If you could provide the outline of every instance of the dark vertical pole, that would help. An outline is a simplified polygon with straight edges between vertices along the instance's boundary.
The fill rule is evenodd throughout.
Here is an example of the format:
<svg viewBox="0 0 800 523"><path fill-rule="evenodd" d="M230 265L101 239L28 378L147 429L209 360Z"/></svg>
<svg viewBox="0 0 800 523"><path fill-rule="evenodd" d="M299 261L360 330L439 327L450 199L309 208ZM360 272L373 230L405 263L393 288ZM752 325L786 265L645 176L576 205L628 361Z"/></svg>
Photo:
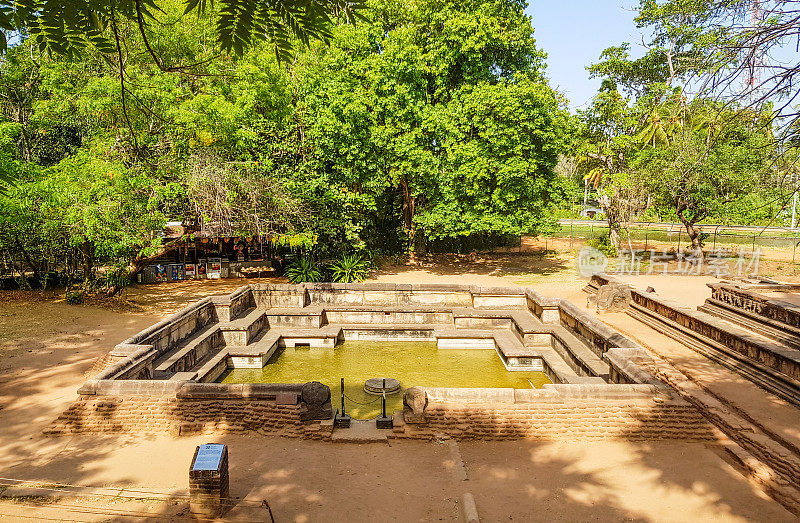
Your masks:
<svg viewBox="0 0 800 523"><path fill-rule="evenodd" d="M570 251L573 247L574 235L573 227L574 229L574 221L572 218L570 221ZM573 206L574 208L574 203Z"/></svg>
<svg viewBox="0 0 800 523"><path fill-rule="evenodd" d="M343 418L345 415L345 405L344 384L344 378L341 378L341 414Z"/></svg>
<svg viewBox="0 0 800 523"><path fill-rule="evenodd" d="M386 380L384 377L382 384L382 417L386 419Z"/></svg>

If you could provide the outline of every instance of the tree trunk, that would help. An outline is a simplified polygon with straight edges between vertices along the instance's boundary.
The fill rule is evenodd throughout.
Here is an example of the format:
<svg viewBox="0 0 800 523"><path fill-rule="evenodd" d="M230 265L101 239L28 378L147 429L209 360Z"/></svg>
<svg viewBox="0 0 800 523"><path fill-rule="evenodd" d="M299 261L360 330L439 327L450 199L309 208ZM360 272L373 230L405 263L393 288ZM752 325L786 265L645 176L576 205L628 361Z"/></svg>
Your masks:
<svg viewBox="0 0 800 523"><path fill-rule="evenodd" d="M702 247L700 239L700 235L702 231L692 223L687 223L686 226L687 233L691 241L692 250L698 253L702 254Z"/></svg>
<svg viewBox="0 0 800 523"><path fill-rule="evenodd" d="M598 202L606 215L606 219L609 227L609 238L611 243L615 250L619 250L620 246L621 228L622 225L619 218L619 213L612 198L605 194L598 194Z"/></svg>
<svg viewBox="0 0 800 523"><path fill-rule="evenodd" d="M79 250L80 250L82 256L83 262L84 277L85 283L88 283L91 279L94 266L94 247L92 243L88 241L84 241L80 246Z"/></svg>
<svg viewBox="0 0 800 523"><path fill-rule="evenodd" d="M683 210L679 210L677 215L683 224L691 241L691 250L698 256L703 256L702 247L700 237L702 230L695 225L699 221L699 217L692 218L688 218L683 214Z"/></svg>
<svg viewBox="0 0 800 523"><path fill-rule="evenodd" d="M621 226L618 221L614 221L608 220L609 228L609 238L611 243L615 250L619 250L621 242Z"/></svg>
<svg viewBox="0 0 800 523"><path fill-rule="evenodd" d="M19 120L21 132L21 142L23 157L26 162L30 162L32 159L32 154L30 140L27 128L27 125L22 114L22 111L20 111L20 116Z"/></svg>
<svg viewBox="0 0 800 523"><path fill-rule="evenodd" d="M20 253L25 261L26 264L33 273L34 281L40 281L41 271L40 265L30 256L18 238L15 238L15 242ZM27 279L25 270L21 268L20 273L26 287L31 288L30 284Z"/></svg>
<svg viewBox="0 0 800 523"><path fill-rule="evenodd" d="M419 248L425 249L424 243L418 237L420 233L414 221L416 201L415 197L411 193L408 182L404 177L401 184L403 199L403 210L404 226L407 236L407 250L409 254L409 260L411 264L416 265L418 261Z"/></svg>

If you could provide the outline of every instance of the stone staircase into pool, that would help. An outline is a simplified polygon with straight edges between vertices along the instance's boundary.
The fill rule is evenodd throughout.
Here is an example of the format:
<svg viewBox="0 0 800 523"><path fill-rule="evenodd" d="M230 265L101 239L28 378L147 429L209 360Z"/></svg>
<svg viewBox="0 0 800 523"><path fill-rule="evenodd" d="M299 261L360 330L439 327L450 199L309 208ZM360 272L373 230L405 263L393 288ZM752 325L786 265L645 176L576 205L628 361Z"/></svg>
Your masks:
<svg viewBox="0 0 800 523"><path fill-rule="evenodd" d="M435 341L439 349L494 349L508 370L532 370L544 372L553 383L608 383L610 370L600 351L560 322L561 314L555 305L533 293L517 289L453 286L333 285L246 287L228 296L210 298L145 333L141 340L119 346L111 355L124 358L140 350L147 342L149 364L135 371L120 368L114 379L137 377L158 380L214 382L230 368L261 368L280 347L304 347L332 349L345 340L401 341Z"/></svg>
<svg viewBox="0 0 800 523"><path fill-rule="evenodd" d="M77 400L52 424L48 434L85 432L256 433L331 440L338 397L333 399L331 377L322 375L349 354L351 364L368 369L401 369L415 361L444 362L455 367L417 367L409 375L401 409L389 414L395 425L386 437L429 439L436 437L495 439L539 438L712 439L714 433L699 411L656 377L657 362L643 348L565 300L545 298L528 288L454 285L370 284L315 284L293 285L249 284L228 295L205 298L124 341L108 353L103 369L80 387ZM403 342L437 352L442 357L401 354ZM414 404L423 411L406 414L405 394L412 392L423 402ZM224 379L229 372L250 373L249 369L261 379L240 381ZM544 373L550 382L536 388L528 376ZM269 383L271 375L281 375L287 383ZM375 362L364 344L375 342ZM364 352L347 352L356 343ZM274 354L278 367L267 369ZM499 366L506 379L496 379ZM424 385L430 377L437 386Z"/></svg>

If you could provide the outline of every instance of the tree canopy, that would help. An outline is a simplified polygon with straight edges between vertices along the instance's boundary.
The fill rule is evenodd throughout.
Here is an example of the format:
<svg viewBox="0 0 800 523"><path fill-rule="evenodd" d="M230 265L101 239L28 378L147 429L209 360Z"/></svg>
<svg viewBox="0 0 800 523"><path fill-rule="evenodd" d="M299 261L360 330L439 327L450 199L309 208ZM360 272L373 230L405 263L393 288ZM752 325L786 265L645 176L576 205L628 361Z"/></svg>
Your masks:
<svg viewBox="0 0 800 523"><path fill-rule="evenodd" d="M149 11L159 20L142 30L134 2L128 17L119 14L113 34L120 39L114 53L88 44L71 53L41 47L41 40L32 35L11 46L0 65L0 96L4 96L6 157L11 171L24 173L7 195L4 219L17 224L1 246L22 270L33 271L24 254L45 244L35 235L48 230L52 260L35 271L42 272L68 259L73 266L110 262L132 276L151 259L178 243L163 241L158 233L167 220L197 219L208 232L221 235L269 235L279 243L291 237L327 256L350 251L385 252L424 251L426 242L458 237L539 234L555 227L554 209L561 197L561 184L553 169L569 142L572 124L563 99L548 86L543 74L545 54L536 47L531 22L521 2L502 0L422 0L411 2L373 0L357 24L333 20L327 42L299 39L291 63L274 54L273 42L249 41L238 56L218 53L219 28L212 17L187 15L184 3L163 1ZM60 210L34 217L26 194ZM171 65L197 63L190 73ZM62 185L70 187L60 196L55 188Z"/></svg>

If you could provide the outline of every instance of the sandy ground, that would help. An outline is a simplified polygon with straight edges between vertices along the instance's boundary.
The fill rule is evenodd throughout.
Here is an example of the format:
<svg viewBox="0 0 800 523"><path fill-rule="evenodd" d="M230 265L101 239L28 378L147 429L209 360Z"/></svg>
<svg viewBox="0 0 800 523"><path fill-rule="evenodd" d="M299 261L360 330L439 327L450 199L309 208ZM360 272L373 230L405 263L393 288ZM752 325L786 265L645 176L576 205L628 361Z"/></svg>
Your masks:
<svg viewBox="0 0 800 523"><path fill-rule="evenodd" d="M720 450L713 445L679 442L637 443L615 441L487 442L442 443L402 442L369 445L337 444L287 439L239 436L174 438L167 436L96 436L46 437L40 432L71 403L92 362L125 338L204 295L229 292L244 282L227 280L133 287L126 296L133 305L116 310L92 306L71 306L59 301L5 295L0 303L0 478L0 484L16 479L127 489L121 498L70 498L38 504L27 498L0 502L0 516L15 520L142 520L155 515L170 520L186 520L187 471L195 445L213 440L230 445L232 495L242 500L228 515L229 519L264 521L267 516L260 504L266 498L278 521L459 521L461 495L473 492L483 521L688 521L795 521L794 517L752 485L724 459ZM390 266L376 276L378 281L467 283L481 285L526 284L547 295L585 300L580 291L586 281L571 268L569 257L507 255L472 262L448 257L421 269ZM706 373L703 360L676 352L675 363ZM681 292L675 282L653 284L661 292ZM779 417L775 421L791 437L788 420ZM146 499L149 494L171 497L170 501Z"/></svg>
<svg viewBox="0 0 800 523"><path fill-rule="evenodd" d="M578 273L574 253L562 252L537 255L502 254L491 256L479 256L474 262L463 256L438 256L435 262L428 263L419 268L404 266L386 266L375 276L374 281L405 283L450 283L491 286L506 285L517 285L531 287L541 294L549 297L566 298L584 295L581 291L590 279ZM687 307L699 307L712 293L706 284L723 280L709 275L657 274L630 274L624 273L616 276L643 290L652 285L662 297L683 303Z"/></svg>

